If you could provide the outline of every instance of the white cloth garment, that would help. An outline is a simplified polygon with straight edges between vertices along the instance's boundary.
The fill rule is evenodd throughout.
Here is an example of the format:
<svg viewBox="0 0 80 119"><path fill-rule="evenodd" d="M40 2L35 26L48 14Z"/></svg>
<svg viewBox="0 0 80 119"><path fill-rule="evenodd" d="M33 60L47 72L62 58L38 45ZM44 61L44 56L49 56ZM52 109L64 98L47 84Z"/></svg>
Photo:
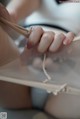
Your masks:
<svg viewBox="0 0 80 119"><path fill-rule="evenodd" d="M74 33L78 33L80 30L80 26L79 28L80 22L80 3L69 3L69 2L67 3L57 4L56 0L43 0L40 2L42 2L41 6L37 11L32 14L26 19L26 23L29 24L40 24L44 23L54 25L60 26L68 30L69 31L73 31Z"/></svg>

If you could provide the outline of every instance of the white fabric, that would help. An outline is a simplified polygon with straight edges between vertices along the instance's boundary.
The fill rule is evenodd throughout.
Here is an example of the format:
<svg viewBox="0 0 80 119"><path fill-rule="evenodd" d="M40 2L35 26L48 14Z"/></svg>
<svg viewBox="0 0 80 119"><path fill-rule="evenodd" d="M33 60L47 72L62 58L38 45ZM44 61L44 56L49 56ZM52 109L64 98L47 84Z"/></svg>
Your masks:
<svg viewBox="0 0 80 119"><path fill-rule="evenodd" d="M70 31L74 31L72 32L77 33L80 31L80 25L79 27L80 23L80 3L66 3L60 4L60 5L55 2L55 0L42 0L42 2L41 6L37 11L32 14L26 19L26 23L29 24L44 23L52 24L54 25L58 25Z"/></svg>

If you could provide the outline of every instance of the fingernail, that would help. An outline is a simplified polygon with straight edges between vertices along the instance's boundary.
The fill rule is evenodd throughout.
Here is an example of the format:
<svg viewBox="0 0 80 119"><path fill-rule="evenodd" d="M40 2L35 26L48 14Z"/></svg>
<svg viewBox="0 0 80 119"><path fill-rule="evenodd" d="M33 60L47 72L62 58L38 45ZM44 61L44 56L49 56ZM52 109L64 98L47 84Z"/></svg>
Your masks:
<svg viewBox="0 0 80 119"><path fill-rule="evenodd" d="M63 42L64 45L66 45L70 44L71 41L70 40L66 38Z"/></svg>
<svg viewBox="0 0 80 119"><path fill-rule="evenodd" d="M64 45L69 45L73 40L75 36L74 33L70 32L68 33L67 33L66 37L63 42Z"/></svg>

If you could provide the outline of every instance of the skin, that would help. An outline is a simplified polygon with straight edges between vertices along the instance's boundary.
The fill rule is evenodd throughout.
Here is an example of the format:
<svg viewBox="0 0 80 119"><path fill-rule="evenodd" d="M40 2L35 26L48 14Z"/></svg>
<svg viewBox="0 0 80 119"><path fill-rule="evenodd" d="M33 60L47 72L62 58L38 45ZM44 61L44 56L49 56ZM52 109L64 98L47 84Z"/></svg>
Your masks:
<svg viewBox="0 0 80 119"><path fill-rule="evenodd" d="M37 51L41 53L44 53L48 51L53 53L57 51L61 46L66 45L71 43L74 38L74 34L70 32L65 35L61 33L59 34L57 34L51 31L45 31L40 27L33 27L31 31L31 33L28 38L29 39L28 42L26 49L33 48L33 49L37 48ZM9 83L5 83L1 81L0 82L0 106L8 108L27 108L31 108L31 103L30 90L29 88L25 86L17 85ZM7 6L8 12L9 10L10 16L8 13L8 17L6 14L6 17L8 20L12 20L11 19L15 22L17 22L21 19L22 19L26 16L27 16L35 10L39 8L40 6L40 1L38 0L33 1L33 0L14 0ZM10 61L15 59L19 56L19 52L17 47L15 45L11 38L5 33L4 28L1 23L0 30L0 66L4 65L2 64L6 64ZM5 15L3 13L5 12L0 12L3 18ZM8 59L8 62L7 59L5 60L3 60L3 57L6 58L7 55ZM1 5L0 6L1 11L3 11L3 9ZM7 26L6 29L8 28ZM58 40L59 39L61 40Z"/></svg>
<svg viewBox="0 0 80 119"><path fill-rule="evenodd" d="M69 44L70 43L71 43L74 38L74 34L70 32L71 33L66 34L66 37L65 35L61 33L57 35L57 38L56 38L56 34L51 31L45 32L47 31L42 31L44 30L40 27L36 27L32 28L32 31L29 37L29 41L28 45L31 46L36 44L39 43L38 50L38 51L43 53L44 52L49 48L49 51L54 52L60 47L62 43L65 45ZM12 19L14 19L15 22L17 22L26 17L36 10L39 9L39 8L41 4L41 0L19 0L15 1L17 0L13 0L8 4L7 9ZM56 49L55 50L54 46L56 47L55 43L56 44L58 44ZM58 39L60 38L60 42L59 40L55 40ZM44 46L45 42L46 44L44 48ZM40 39L41 41L39 44ZM51 45L52 43L52 47ZM50 49L49 47L50 45Z"/></svg>
<svg viewBox="0 0 80 119"><path fill-rule="evenodd" d="M29 87L19 85L6 82L0 81L0 107L3 107L13 109L27 108L31 108L32 106L31 104L30 89ZM8 63L17 59L17 57L18 59L20 54L18 49L17 47L14 43L13 41L9 36L3 29L4 29L4 26L1 23L0 26L0 67L3 66ZM0 3L0 15L4 17L8 17L6 18L9 20L10 20L9 13L8 15L6 11L6 15L4 16L4 12L5 12L4 8ZM19 68L20 62L19 60L18 64L19 62L18 66ZM6 29L7 29L7 27L5 28Z"/></svg>
<svg viewBox="0 0 80 119"><path fill-rule="evenodd" d="M28 39L29 39L28 42L28 48L35 46L38 44L37 49L39 52L44 53L48 50L48 51L52 52L56 52L58 49L64 45L68 45L69 44L73 41L74 37L74 34L71 32L67 33L66 36L64 34L60 33L61 34L56 34L51 31L46 31L48 32L44 31L43 30L41 27L37 27L33 29L35 30L33 31L32 29L32 31Z"/></svg>
<svg viewBox="0 0 80 119"><path fill-rule="evenodd" d="M15 84L3 82L4 81L0 81L0 107L13 108L11 109L24 108L31 108L31 100L29 91L30 89L28 87ZM20 54L19 53L18 49L11 38L7 35L9 34L6 34L4 30L0 27L0 66L2 66L12 61L13 61L18 58Z"/></svg>
<svg viewBox="0 0 80 119"><path fill-rule="evenodd" d="M66 94L62 93L64 94L59 94L56 96L53 95L53 94L49 96L45 106L45 110L44 108L45 111L53 116L54 116L59 119L79 119L80 117L80 95L76 95Z"/></svg>
<svg viewBox="0 0 80 119"><path fill-rule="evenodd" d="M7 9L8 10L10 15L14 20L16 22L20 21L20 20L25 18L26 16L30 15L33 11L37 10L40 6L41 0L33 0L35 1L31 0L10 0L12 1L8 4Z"/></svg>

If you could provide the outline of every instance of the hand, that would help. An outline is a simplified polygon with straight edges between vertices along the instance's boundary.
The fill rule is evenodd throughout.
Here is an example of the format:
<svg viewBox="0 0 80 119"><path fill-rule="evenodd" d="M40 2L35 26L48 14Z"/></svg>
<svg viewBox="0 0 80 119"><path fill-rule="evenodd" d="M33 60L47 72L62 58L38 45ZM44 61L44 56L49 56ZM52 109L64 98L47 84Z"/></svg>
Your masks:
<svg viewBox="0 0 80 119"><path fill-rule="evenodd" d="M69 44L73 41L74 37L74 34L71 32L70 32L65 35L63 33L57 34L55 34L55 33L51 31L46 31L48 32L44 31L41 27L34 27L31 29L31 33L28 39L27 38L28 42L23 53L22 53L21 57L24 63L31 64L31 62L32 62L34 58L38 57L42 57L43 55L41 54L48 52L46 53L50 56L53 56L51 55L61 49L64 45L68 45Z"/></svg>
<svg viewBox="0 0 80 119"><path fill-rule="evenodd" d="M55 33L51 31L46 31L48 32L44 31L41 27L33 27L31 31L31 33L28 39L27 49L28 48L30 48L36 46L38 51L41 53L45 53L47 51L51 52L55 52L61 48L61 46L70 44L73 40L74 38L74 34L72 32L68 32L65 36L63 33L57 34L55 34Z"/></svg>

